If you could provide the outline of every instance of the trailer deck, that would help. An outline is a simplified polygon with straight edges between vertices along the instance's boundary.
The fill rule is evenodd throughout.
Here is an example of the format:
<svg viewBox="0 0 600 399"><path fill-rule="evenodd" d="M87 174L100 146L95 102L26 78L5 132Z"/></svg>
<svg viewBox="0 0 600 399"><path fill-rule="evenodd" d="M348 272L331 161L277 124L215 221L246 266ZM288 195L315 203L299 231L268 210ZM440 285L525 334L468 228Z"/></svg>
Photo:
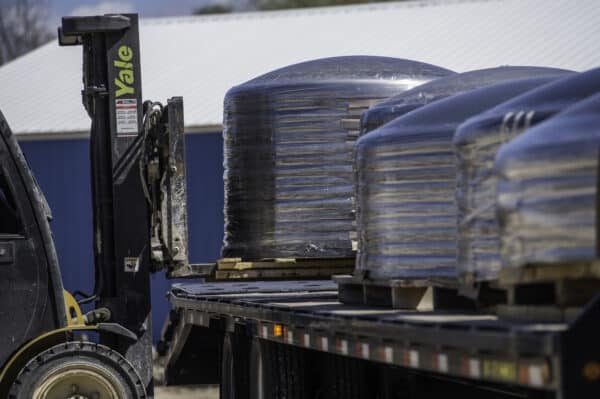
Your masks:
<svg viewBox="0 0 600 399"><path fill-rule="evenodd" d="M493 314L474 311L424 311L391 309L341 304L337 298L337 288L332 281L308 281L234 283L175 284L169 294L172 307L181 315L172 335L168 356L170 362L174 362L185 342L192 326L208 327L218 320L226 331L233 331L236 325L243 324L251 336L280 343L407 368L461 378L556 393L557 398L573 397L566 392L577 392L577 398L588 397L585 392L597 392L600 375L600 366L597 362L598 347L590 344L600 329L600 298L596 298L573 323L531 323L502 320ZM589 351L573 349L582 345L589 345ZM578 353L578 358L570 358L569 353ZM588 359L579 358L588 353ZM575 377L569 381L567 374Z"/></svg>

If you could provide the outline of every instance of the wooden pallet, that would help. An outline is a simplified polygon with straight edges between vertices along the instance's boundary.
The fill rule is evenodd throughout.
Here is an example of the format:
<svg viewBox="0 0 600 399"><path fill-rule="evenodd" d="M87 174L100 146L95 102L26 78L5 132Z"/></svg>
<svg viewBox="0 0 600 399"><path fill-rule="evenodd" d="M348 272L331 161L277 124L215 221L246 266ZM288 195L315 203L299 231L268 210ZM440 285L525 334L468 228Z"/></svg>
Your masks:
<svg viewBox="0 0 600 399"><path fill-rule="evenodd" d="M283 258L252 260L244 260L240 258L223 258L217 262L217 269L215 275L216 279L222 280L231 279L282 279L305 278L330 278L333 274L348 273L353 270L355 261L354 258L324 258L320 259L312 258Z"/></svg>
<svg viewBox="0 0 600 399"><path fill-rule="evenodd" d="M539 265L532 265L516 269L506 269L501 272L498 285L507 291L507 304L497 306L497 312L500 317L519 320L524 320L568 322L574 319L581 312L581 308L597 295L600 294L600 262L593 261L573 264Z"/></svg>
<svg viewBox="0 0 600 399"><path fill-rule="evenodd" d="M447 309L469 309L474 308L474 302L458 294L458 286L456 281L450 279L386 280L370 280L358 276L340 275L333 278L338 284L338 296L341 303L353 304L422 310Z"/></svg>

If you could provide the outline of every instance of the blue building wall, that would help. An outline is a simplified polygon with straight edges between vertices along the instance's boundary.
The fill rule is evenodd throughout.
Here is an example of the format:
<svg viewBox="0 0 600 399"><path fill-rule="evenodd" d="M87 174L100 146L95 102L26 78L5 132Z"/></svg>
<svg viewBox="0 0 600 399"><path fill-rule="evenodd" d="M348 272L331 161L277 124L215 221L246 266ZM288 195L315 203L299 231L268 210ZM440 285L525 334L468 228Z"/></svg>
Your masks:
<svg viewBox="0 0 600 399"><path fill-rule="evenodd" d="M61 139L52 140L21 141L20 144L52 210L54 219L51 223L65 287L69 291L82 290L89 293L93 291L94 275L92 244L92 223L89 148L89 139ZM208 134L186 134L186 152L188 195L188 213L190 244L190 261L194 263L213 261L218 258L223 236L223 177L222 137L220 133ZM155 343L159 337L161 327L169 308L165 295L171 283L162 272L152 276L153 331Z"/></svg>

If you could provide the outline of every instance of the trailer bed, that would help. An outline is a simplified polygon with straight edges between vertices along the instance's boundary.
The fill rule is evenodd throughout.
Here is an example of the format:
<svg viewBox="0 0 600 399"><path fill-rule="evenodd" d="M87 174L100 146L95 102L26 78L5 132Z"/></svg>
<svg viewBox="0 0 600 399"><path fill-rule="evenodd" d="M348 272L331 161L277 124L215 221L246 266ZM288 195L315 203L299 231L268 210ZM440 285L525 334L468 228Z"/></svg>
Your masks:
<svg viewBox="0 0 600 399"><path fill-rule="evenodd" d="M527 323L502 320L493 314L474 311L425 311L403 310L341 304L337 299L337 288L332 281L264 281L244 283L196 283L175 284L169 294L172 307L180 316L170 341L169 361L175 361L186 340L191 326L210 327L217 319L230 332L241 322L251 335L265 340L433 373L496 384L505 384L528 389L555 392L557 398L569 398L568 392L578 392L577 398L589 397L584 392L599 392L595 366L600 367L597 346L593 344L600 330L598 298L591 303L573 323ZM588 344L590 350L582 350Z"/></svg>

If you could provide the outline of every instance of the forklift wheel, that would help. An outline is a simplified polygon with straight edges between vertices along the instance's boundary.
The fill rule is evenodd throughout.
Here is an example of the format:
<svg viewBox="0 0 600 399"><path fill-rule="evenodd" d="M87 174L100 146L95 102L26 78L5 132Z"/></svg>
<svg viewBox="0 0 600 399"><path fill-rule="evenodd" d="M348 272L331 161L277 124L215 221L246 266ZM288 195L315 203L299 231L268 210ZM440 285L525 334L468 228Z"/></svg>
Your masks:
<svg viewBox="0 0 600 399"><path fill-rule="evenodd" d="M9 399L145 399L147 396L141 379L131 364L117 352L105 346L86 342L68 342L53 347L44 351L31 360L21 371L11 387Z"/></svg>

